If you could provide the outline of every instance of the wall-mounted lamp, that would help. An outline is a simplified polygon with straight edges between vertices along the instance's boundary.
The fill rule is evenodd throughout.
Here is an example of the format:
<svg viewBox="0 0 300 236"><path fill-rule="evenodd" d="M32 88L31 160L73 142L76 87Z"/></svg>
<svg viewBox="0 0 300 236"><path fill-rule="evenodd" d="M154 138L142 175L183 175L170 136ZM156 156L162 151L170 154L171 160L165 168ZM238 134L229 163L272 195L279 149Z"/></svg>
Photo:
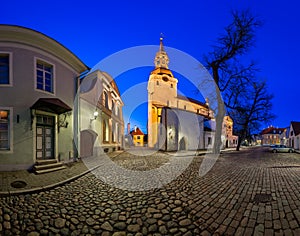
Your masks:
<svg viewBox="0 0 300 236"><path fill-rule="evenodd" d="M96 120L99 114L98 111L96 111L93 113L94 117L95 118L91 119L91 121Z"/></svg>

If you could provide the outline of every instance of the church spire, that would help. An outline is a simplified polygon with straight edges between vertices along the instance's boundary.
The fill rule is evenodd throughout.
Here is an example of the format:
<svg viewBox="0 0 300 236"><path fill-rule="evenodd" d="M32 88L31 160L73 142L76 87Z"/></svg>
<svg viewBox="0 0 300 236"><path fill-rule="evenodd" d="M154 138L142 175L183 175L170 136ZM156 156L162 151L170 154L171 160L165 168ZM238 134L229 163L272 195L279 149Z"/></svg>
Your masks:
<svg viewBox="0 0 300 236"><path fill-rule="evenodd" d="M160 47L159 51L161 52L164 51L163 42L163 34L161 34L160 37Z"/></svg>
<svg viewBox="0 0 300 236"><path fill-rule="evenodd" d="M169 59L167 54L164 49L163 42L163 36L161 33L160 38L160 43L159 50L156 54L154 64L155 62L155 68L163 68L168 69Z"/></svg>

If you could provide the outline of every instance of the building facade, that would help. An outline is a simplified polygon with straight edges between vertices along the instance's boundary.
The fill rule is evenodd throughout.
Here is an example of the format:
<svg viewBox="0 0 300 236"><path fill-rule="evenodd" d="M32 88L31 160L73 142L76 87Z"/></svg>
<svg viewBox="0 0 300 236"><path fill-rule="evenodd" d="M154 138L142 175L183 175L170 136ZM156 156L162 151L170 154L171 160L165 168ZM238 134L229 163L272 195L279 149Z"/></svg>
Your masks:
<svg viewBox="0 0 300 236"><path fill-rule="evenodd" d="M83 62L70 51L58 42L43 34L30 29L16 26L4 25L0 25L0 162L1 170L7 170L28 169L39 160L43 160L52 159L60 161L67 161L76 155L76 148L74 148L73 137L74 120L73 105L76 92L76 81L80 74L89 69Z"/></svg>
<svg viewBox="0 0 300 236"><path fill-rule="evenodd" d="M269 145L278 144L282 144L284 135L282 135L285 131L287 129L283 128L279 128L271 126L262 131L261 134L262 139L261 142L262 145Z"/></svg>
<svg viewBox="0 0 300 236"><path fill-rule="evenodd" d="M300 148L300 122L293 121L290 123L288 143L290 147L294 147L292 148L299 150Z"/></svg>
<svg viewBox="0 0 300 236"><path fill-rule="evenodd" d="M105 72L98 70L96 70L87 75L82 81L80 87L80 92L78 108L78 119L79 123L77 132L80 140L79 151L81 157L86 157L108 152L119 150L124 148L124 126L122 110L123 104L118 88L113 78ZM99 150L95 150L94 147L98 147Z"/></svg>
<svg viewBox="0 0 300 236"><path fill-rule="evenodd" d="M148 147L162 149L168 151L183 149L201 149L206 147L205 144L209 146L208 142L205 142L204 125L205 119L209 120L213 118L213 113L209 108L207 103L203 103L177 94L177 87L178 81L174 76L168 66L169 62L169 58L163 46L163 40L161 37L159 50L156 54L154 62L155 66L149 77L148 82Z"/></svg>
<svg viewBox="0 0 300 236"><path fill-rule="evenodd" d="M232 148L237 146L238 142L238 136L234 135L233 132L233 121L231 117L227 115L227 116L224 117L222 133L222 138L221 136L222 142L223 149L224 148Z"/></svg>
<svg viewBox="0 0 300 236"><path fill-rule="evenodd" d="M132 137L133 144L134 146L143 147L144 145L144 136L145 136L143 132L137 127L135 127L130 133Z"/></svg>

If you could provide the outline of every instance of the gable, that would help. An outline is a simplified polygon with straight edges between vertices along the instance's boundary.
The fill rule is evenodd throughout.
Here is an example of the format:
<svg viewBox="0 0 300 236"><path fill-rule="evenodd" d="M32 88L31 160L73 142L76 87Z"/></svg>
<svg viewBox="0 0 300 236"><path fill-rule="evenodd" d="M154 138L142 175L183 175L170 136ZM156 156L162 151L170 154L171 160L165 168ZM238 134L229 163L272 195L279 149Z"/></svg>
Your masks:
<svg viewBox="0 0 300 236"><path fill-rule="evenodd" d="M300 134L300 122L298 122L292 121L291 124L291 132L293 129L294 133L294 136L296 136Z"/></svg>

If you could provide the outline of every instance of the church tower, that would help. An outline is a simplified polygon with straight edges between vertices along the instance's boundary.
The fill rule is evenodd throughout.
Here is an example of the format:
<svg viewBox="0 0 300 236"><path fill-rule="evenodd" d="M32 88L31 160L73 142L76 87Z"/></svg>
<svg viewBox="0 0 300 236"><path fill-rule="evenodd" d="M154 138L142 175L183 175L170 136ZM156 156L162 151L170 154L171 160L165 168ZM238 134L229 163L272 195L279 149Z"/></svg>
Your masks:
<svg viewBox="0 0 300 236"><path fill-rule="evenodd" d="M163 107L176 107L177 95L177 85L178 81L173 75L168 66L169 64L169 58L164 48L163 43L163 39L164 38L160 37L160 43L159 50L156 54L154 61L155 67L151 73L149 77L147 91L148 89L148 147L156 147L158 140L158 132L161 116L161 111Z"/></svg>

